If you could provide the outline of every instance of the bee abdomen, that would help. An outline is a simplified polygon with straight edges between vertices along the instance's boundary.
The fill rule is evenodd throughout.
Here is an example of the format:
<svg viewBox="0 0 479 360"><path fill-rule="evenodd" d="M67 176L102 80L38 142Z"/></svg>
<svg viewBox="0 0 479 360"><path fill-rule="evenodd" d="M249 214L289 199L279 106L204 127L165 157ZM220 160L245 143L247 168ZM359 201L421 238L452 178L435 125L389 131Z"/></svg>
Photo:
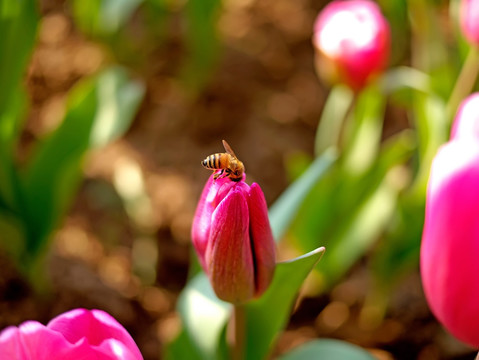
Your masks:
<svg viewBox="0 0 479 360"><path fill-rule="evenodd" d="M213 154L208 156L207 158L203 160L201 164L206 168L211 169L220 169L222 168L221 159L221 155L223 154L218 153L217 154Z"/></svg>

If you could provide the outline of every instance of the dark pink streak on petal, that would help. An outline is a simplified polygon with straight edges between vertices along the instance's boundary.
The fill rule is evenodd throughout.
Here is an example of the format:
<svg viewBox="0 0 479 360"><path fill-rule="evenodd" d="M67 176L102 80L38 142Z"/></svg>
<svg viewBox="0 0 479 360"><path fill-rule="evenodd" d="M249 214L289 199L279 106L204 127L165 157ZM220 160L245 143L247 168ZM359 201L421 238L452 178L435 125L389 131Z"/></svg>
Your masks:
<svg viewBox="0 0 479 360"><path fill-rule="evenodd" d="M274 274L276 257L275 246L272 232L269 221L266 201L263 192L258 184L253 183L250 188L248 199L248 203L250 216L250 235L252 244L255 268L256 289L254 294L257 296L261 295L267 288L271 282Z"/></svg>

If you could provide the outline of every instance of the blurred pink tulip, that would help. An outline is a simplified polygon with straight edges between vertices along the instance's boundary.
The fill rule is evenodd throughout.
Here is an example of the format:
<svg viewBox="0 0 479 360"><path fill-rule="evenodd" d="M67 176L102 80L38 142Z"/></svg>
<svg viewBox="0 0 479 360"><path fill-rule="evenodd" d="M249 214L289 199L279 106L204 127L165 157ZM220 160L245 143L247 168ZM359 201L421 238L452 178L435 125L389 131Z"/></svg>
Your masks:
<svg viewBox="0 0 479 360"><path fill-rule="evenodd" d="M461 0L460 9L460 23L461 29L464 35L469 42L474 45L479 45L479 1L475 0Z"/></svg>
<svg viewBox="0 0 479 360"><path fill-rule="evenodd" d="M452 127L451 135L451 139L466 139L468 138L474 140L479 141L479 93L474 93L465 99L461 104L458 111Z"/></svg>
<svg viewBox="0 0 479 360"><path fill-rule="evenodd" d="M35 321L26 321L18 327L9 327L0 332L0 359L7 360L139 360L143 358L135 342L124 328L112 317L104 311L98 310L75 309L62 314L51 320L47 326Z"/></svg>
<svg viewBox="0 0 479 360"><path fill-rule="evenodd" d="M330 82L343 82L356 91L361 89L375 76L381 73L387 65L390 53L390 32L389 25L375 2L367 0L350 0L348 1L334 1L328 4L317 17L314 27L313 43L317 51L317 68L321 77Z"/></svg>
<svg viewBox="0 0 479 360"><path fill-rule="evenodd" d="M479 269L479 138L463 138L456 133L455 137L438 151L432 165L428 186L426 205L426 215L422 239L420 259L422 281L425 294L432 311L442 324L457 338L479 349L479 308L478 304L479 290L477 283L477 276Z"/></svg>
<svg viewBox="0 0 479 360"><path fill-rule="evenodd" d="M214 180L212 175L207 182L200 198L192 226L192 240L202 266L210 281L215 292L220 299L236 304L245 302L261 295L268 287L273 277L275 266L275 246L269 222L266 202L262 191L258 184L254 183L250 187L244 181L234 182L227 177Z"/></svg>

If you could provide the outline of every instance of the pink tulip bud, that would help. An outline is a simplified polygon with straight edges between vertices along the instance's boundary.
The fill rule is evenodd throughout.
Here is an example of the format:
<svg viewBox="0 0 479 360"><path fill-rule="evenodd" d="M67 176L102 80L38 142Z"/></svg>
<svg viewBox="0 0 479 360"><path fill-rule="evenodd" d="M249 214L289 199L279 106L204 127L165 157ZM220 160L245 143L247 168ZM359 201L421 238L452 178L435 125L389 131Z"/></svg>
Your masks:
<svg viewBox="0 0 479 360"><path fill-rule="evenodd" d="M479 271L479 140L457 138L440 148L433 162L429 179L426 204L426 214L420 253L421 276L425 294L432 311L442 324L457 338L479 349L479 289L477 278Z"/></svg>
<svg viewBox="0 0 479 360"><path fill-rule="evenodd" d="M242 180L238 182L232 181L227 177L214 180L212 175L207 182L200 198L192 226L192 240L202 266L210 281L215 292L220 299L233 303L243 303L262 294L268 287L273 277L275 266L275 246L269 222L266 202L262 191L258 184L254 183L250 187Z"/></svg>
<svg viewBox="0 0 479 360"><path fill-rule="evenodd" d="M18 327L9 327L0 332L0 359L5 360L76 360L84 359L109 360L142 360L143 358L135 342L124 328L112 317L104 311L96 310L75 309L62 314L51 320L47 326L35 321L26 321Z"/></svg>
<svg viewBox="0 0 479 360"><path fill-rule="evenodd" d="M351 0L349 1L333 1L324 8L315 21L313 43L317 51L317 68L321 77L330 82L344 82L354 90L357 91L364 87L373 77L381 73L387 65L390 51L390 31L388 23L381 13L379 8L373 1L365 0Z"/></svg>
<svg viewBox="0 0 479 360"><path fill-rule="evenodd" d="M470 139L474 140L479 141L479 93L474 93L465 99L461 104L458 111L452 127L451 135L451 139Z"/></svg>
<svg viewBox="0 0 479 360"><path fill-rule="evenodd" d="M479 45L479 2L476 0L461 0L460 9L460 23L461 29L464 35L469 42L474 45Z"/></svg>

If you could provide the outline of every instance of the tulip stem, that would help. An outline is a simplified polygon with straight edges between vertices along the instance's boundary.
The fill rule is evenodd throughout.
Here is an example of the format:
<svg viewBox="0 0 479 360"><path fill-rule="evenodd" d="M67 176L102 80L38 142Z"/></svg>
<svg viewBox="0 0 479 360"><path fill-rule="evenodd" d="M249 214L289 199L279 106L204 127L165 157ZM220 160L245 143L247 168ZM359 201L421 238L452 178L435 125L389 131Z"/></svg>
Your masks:
<svg viewBox="0 0 479 360"><path fill-rule="evenodd" d="M241 305L234 305L234 336L235 340L233 348L233 354L232 358L235 360L243 360L245 355L244 353L245 347L246 323L245 312L245 308Z"/></svg>
<svg viewBox="0 0 479 360"><path fill-rule="evenodd" d="M457 79L454 87L447 104L446 110L446 114L449 121L453 119L459 105L464 98L469 95L476 81L479 70L479 52L477 46L471 46L471 47L462 67L461 71Z"/></svg>

